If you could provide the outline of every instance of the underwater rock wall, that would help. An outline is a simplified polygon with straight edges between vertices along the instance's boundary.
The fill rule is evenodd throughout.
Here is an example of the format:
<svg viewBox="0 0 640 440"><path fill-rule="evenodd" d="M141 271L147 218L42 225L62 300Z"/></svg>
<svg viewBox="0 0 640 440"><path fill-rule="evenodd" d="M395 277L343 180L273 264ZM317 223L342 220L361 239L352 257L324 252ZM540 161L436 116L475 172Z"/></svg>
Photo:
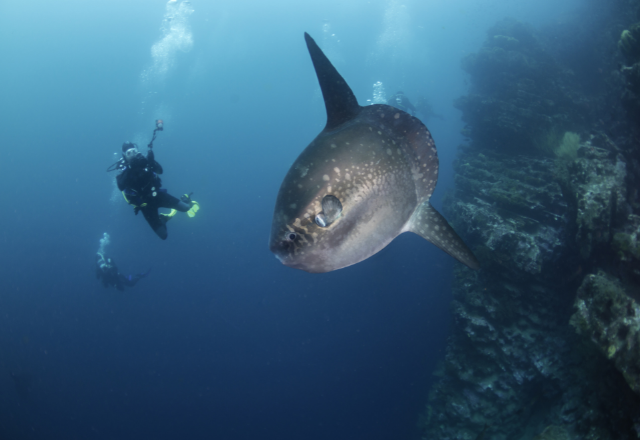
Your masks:
<svg viewBox="0 0 640 440"><path fill-rule="evenodd" d="M608 359L612 360L619 371L623 373L624 378L633 391L640 394L640 304L630 296L620 281L601 271L596 274L588 275L578 291L576 302L577 312L571 317L571 323L579 333L587 335Z"/></svg>
<svg viewBox="0 0 640 440"><path fill-rule="evenodd" d="M630 25L621 32L618 47L624 58L624 64L621 69L622 74L626 80L626 87L621 100L624 107L636 121L640 120L640 11L635 19L638 21Z"/></svg>
<svg viewBox="0 0 640 440"><path fill-rule="evenodd" d="M601 69L610 69L607 82L593 96L558 58L553 57L544 42L529 26L507 19L490 29L485 47L463 61L463 68L470 73L473 85L469 94L455 103L463 112L469 144L461 147L455 163L456 191L445 198L444 214L475 252L483 268L476 272L460 265L454 272L452 312L454 322L445 357L420 423L424 439L455 440L586 439L619 440L640 438L640 206L638 196L640 137L632 107L609 131L603 121L613 116L602 103L617 100L618 108L629 92L623 64L613 68L614 57L603 57ZM602 35L615 35L636 13L638 2L616 2L622 14L603 21ZM621 59L626 56L614 39L604 37L597 41L601 48L609 47ZM491 79L491 72L505 85Z"/></svg>
<svg viewBox="0 0 640 440"><path fill-rule="evenodd" d="M503 268L509 269L506 276L512 279L528 280L532 277L548 273L551 265L559 259L563 251L563 237L568 208L559 184L553 177L553 159L507 156L490 151L482 152L476 149L467 149L454 163L456 190L455 196L449 195L446 200L447 213L452 222L465 228L461 231L472 242L483 243L475 251L484 268L488 270Z"/></svg>
<svg viewBox="0 0 640 440"><path fill-rule="evenodd" d="M565 131L577 131L587 126L589 122L581 110L581 96L572 93L563 83L571 83L572 73L567 69L562 69L545 48L530 26L511 19L505 19L489 29L486 43L477 53L469 55L462 60L462 67L470 76L472 88L469 94L456 100L454 105L463 112L463 120L467 125L464 133L470 138L472 146L511 153L530 153L539 150L543 152L552 148Z"/></svg>

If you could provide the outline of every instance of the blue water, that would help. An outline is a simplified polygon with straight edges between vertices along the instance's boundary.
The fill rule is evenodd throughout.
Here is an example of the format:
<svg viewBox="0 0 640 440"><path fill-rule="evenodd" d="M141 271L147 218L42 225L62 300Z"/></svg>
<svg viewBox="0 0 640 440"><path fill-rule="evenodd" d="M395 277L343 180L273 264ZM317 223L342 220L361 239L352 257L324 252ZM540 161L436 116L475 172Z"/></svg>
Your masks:
<svg viewBox="0 0 640 440"><path fill-rule="evenodd" d="M323 102L302 35L306 30L315 38L353 89L361 104L373 98L373 84L380 81L389 95L400 89L412 99L423 95L444 118L427 121L441 157L441 176L433 201L437 208L453 181L451 167L463 124L451 102L468 90L459 59L482 46L487 28L507 15L538 25L572 19L582 1L456 1L396 0L192 2L191 6L146 0L0 2L0 176L3 212L0 226L0 439L141 439L209 438L224 439L416 439L418 414L424 409L434 367L445 353L453 259L417 236L405 234L366 262L328 274L312 275L281 266L266 247L276 194L290 164L326 123ZM163 185L174 195L192 191L203 208L193 220L181 215L169 223L169 239L163 243L115 191L114 173L105 173L125 139L146 145L157 117L166 121L154 145L157 160L164 166ZM107 250L125 274L151 270L150 276L126 291L107 290L95 279L94 256L104 231L112 236ZM26 392L19 392L10 374L31 378Z"/></svg>

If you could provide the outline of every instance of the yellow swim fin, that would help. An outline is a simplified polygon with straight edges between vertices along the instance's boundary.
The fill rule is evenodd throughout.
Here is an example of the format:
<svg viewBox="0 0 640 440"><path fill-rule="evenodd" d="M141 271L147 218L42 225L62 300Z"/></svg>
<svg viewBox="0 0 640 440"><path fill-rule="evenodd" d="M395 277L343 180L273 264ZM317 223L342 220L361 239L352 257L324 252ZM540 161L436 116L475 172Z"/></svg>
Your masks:
<svg viewBox="0 0 640 440"><path fill-rule="evenodd" d="M160 213L160 218L163 222L164 223L168 222L173 216L175 216L178 211L174 209L170 209L172 210L168 213Z"/></svg>
<svg viewBox="0 0 640 440"><path fill-rule="evenodd" d="M193 204L191 208L187 211L187 215L190 217L194 217L199 210L200 209L199 204L198 202L194 201L192 201Z"/></svg>

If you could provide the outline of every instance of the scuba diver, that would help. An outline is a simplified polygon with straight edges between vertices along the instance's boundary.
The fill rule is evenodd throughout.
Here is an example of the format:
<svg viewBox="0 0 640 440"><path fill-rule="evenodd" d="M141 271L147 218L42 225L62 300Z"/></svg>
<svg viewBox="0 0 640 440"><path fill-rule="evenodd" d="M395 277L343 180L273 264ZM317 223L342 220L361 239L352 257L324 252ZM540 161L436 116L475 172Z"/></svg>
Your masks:
<svg viewBox="0 0 640 440"><path fill-rule="evenodd" d="M103 254L99 253L96 256L96 277L101 280L105 288L112 286L116 287L120 291L124 291L124 287L132 287L136 285L139 280L147 276L149 272L145 273L132 275L124 275L120 273L114 261L110 258L105 257Z"/></svg>
<svg viewBox="0 0 640 440"><path fill-rule="evenodd" d="M113 260L105 256L105 248L110 242L110 236L106 233L104 233L104 237L100 241L100 246L96 255L96 277L101 281L105 288L112 286L116 287L120 291L124 291L124 287L132 287L136 285L139 280L147 276L149 272L133 275L125 275L119 272L118 268Z"/></svg>
<svg viewBox="0 0 640 440"><path fill-rule="evenodd" d="M152 148L157 132L163 130L163 120L157 120L152 139L148 146L148 151L146 157L138 150L137 145L128 141L122 145L122 159L111 166L107 171L119 170L121 172L116 177L118 187L127 202L134 207L134 213L142 212L144 217L151 227L160 238L165 240L168 235L166 224L178 211L187 213L192 218L199 209L199 204L191 199L189 194L185 194L179 199L167 193L167 189L162 189L159 175L163 173L162 166L156 161ZM172 210L168 213L159 213L159 208L167 208Z"/></svg>
<svg viewBox="0 0 640 440"><path fill-rule="evenodd" d="M426 98L419 96L417 100L415 105L416 111L422 115L422 119L425 123L432 119L436 118L438 119L445 120L444 116L435 112L430 104Z"/></svg>
<svg viewBox="0 0 640 440"><path fill-rule="evenodd" d="M388 104L406 112L412 114L410 115L415 116L416 109L406 96L402 91L398 91L387 100Z"/></svg>

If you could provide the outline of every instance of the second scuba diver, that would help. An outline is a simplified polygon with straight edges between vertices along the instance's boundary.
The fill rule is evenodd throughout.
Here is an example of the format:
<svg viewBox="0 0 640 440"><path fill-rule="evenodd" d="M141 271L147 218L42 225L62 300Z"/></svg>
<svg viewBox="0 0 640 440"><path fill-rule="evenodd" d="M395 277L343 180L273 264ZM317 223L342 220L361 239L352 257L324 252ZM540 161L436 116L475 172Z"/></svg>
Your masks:
<svg viewBox="0 0 640 440"><path fill-rule="evenodd" d="M412 114L410 115L415 116L416 109L414 105L413 105L402 91L398 91L387 100L388 104L406 112Z"/></svg>
<svg viewBox="0 0 640 440"><path fill-rule="evenodd" d="M125 275L121 273L113 260L106 256L106 248L110 243L110 237L108 233L104 233L102 239L100 239L100 246L96 254L96 277L101 281L105 288L112 286L116 287L119 291L123 291L125 286L130 287L135 286L140 279L146 277L149 272L132 275Z"/></svg>
<svg viewBox="0 0 640 440"><path fill-rule="evenodd" d="M157 120L152 139L148 146L148 151L146 157L138 150L137 145L127 141L122 146L123 158L109 169L117 169L121 171L116 178L118 187L127 202L134 207L134 213L142 212L144 217L151 227L160 238L165 240L168 235L166 224L178 211L185 212L192 218L199 209L199 203L190 199L190 195L185 194L179 199L169 194L166 189L162 189L159 175L163 173L162 167L156 160L152 149L157 131L162 131L163 127L162 120ZM168 213L159 213L159 208L167 208L172 210Z"/></svg>
<svg viewBox="0 0 640 440"><path fill-rule="evenodd" d="M106 257L99 252L96 256L96 277L101 280L105 288L112 286L116 287L118 290L123 291L125 286L130 287L135 286L140 279L146 277L148 273L144 273L132 275L125 275L119 272L118 268L115 263L111 258Z"/></svg>

